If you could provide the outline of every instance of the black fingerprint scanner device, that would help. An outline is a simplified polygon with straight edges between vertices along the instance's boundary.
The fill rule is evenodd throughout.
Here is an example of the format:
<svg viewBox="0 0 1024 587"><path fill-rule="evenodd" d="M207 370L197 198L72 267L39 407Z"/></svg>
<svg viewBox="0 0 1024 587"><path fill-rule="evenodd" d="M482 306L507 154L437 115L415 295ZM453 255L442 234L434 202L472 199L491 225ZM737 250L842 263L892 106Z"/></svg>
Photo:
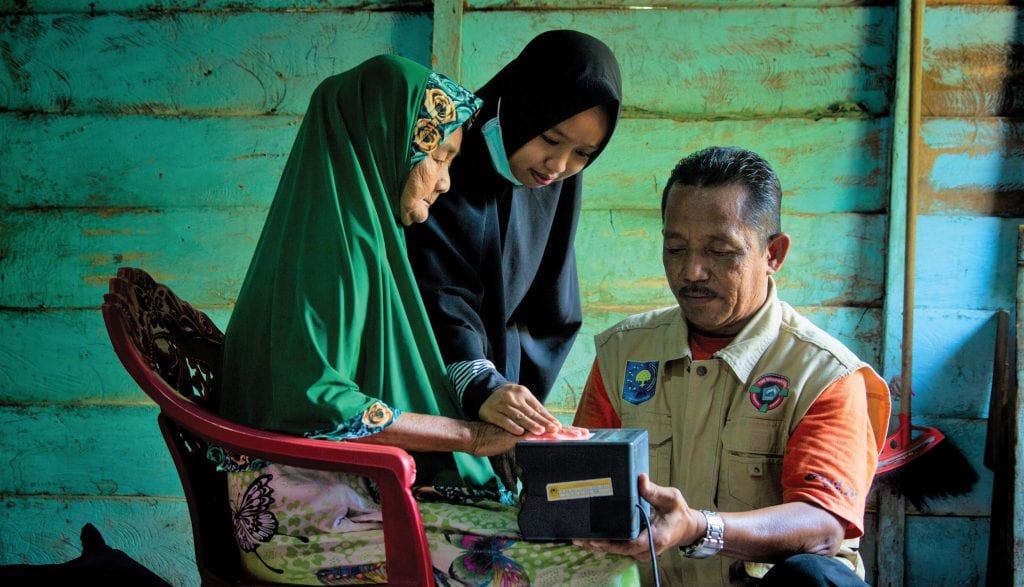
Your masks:
<svg viewBox="0 0 1024 587"><path fill-rule="evenodd" d="M516 463L520 470L522 505L518 519L521 536L527 540L552 540L581 539L632 540L638 536L641 528L638 504L649 514L649 505L639 497L637 484L638 474L648 472L648 435L645 429L592 429L592 436L586 439L558 440L526 440L518 442L516 448Z"/></svg>

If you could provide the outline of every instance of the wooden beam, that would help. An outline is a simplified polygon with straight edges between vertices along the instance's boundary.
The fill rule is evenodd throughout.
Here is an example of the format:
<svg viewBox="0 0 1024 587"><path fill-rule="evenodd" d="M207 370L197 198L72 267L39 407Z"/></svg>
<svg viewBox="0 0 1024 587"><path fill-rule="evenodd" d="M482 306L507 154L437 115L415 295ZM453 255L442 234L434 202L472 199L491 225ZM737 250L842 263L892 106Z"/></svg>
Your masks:
<svg viewBox="0 0 1024 587"><path fill-rule="evenodd" d="M876 579L870 583L879 587L900 587L904 586L905 546L905 499L903 495L887 487L879 487L878 495L879 501L877 520L877 537L875 546L876 558L875 567Z"/></svg>
<svg viewBox="0 0 1024 587"><path fill-rule="evenodd" d="M461 60L463 13L463 0L435 0L434 5L433 36L431 61L433 69L457 81L461 81Z"/></svg>
<svg viewBox="0 0 1024 587"><path fill-rule="evenodd" d="M902 330L902 319L905 303L903 297L906 242L906 211L910 66L909 61L911 0L900 0L898 4L897 26L897 47L894 97L892 107L893 135L891 161L891 185L889 207L889 237L887 243L883 330L883 376L888 380L898 376L901 368ZM903 586L905 526L905 501L902 495L883 486L879 492L879 508L876 541L875 580L871 583L881 586Z"/></svg>
<svg viewBox="0 0 1024 587"><path fill-rule="evenodd" d="M993 520L998 512L1003 522L992 526L993 532L989 539L997 557L1006 558L996 569L989 569L995 576L990 575L989 584L1024 585L1024 509L1019 489L1024 481L1021 465L1024 461L1024 443L1022 439L1024 409L1019 384L1024 378L1021 370L1024 364L1021 353L1024 348L1024 331L1021 327L1021 317L1024 312L1024 224L1018 228L1016 315L1015 335L1016 349L1016 364L1013 369L1015 380L1008 386L1010 390L1005 413L1001 415L1005 423L1005 438L999 439L1003 463L1002 472L997 470L997 480L993 493Z"/></svg>

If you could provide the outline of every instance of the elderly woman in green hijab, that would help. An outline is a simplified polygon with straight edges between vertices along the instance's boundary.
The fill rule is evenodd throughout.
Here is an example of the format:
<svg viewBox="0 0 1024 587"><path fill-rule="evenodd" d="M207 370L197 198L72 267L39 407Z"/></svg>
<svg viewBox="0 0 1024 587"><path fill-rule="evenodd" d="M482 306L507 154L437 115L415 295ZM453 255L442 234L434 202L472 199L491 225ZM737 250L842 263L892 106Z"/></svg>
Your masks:
<svg viewBox="0 0 1024 587"><path fill-rule="evenodd" d="M449 578L465 584L527 584L541 576L560 584L584 569L614 583L635 576L631 560L593 553L567 545L518 543L512 488L502 486L486 457L509 451L520 438L487 423L465 421L452 392L407 257L403 227L427 219L429 206L449 188L448 168L459 150L462 134L481 105L480 99L451 80L398 56L380 56L322 82L314 93L289 158L226 333L220 389L215 394L216 409L223 417L255 427L313 438L362 441L398 446L412 452L417 464L416 495L432 500L419 503L439 580ZM336 584L353 577L385 579L381 514L371 485L363 478L255 461L214 448L209 453L227 472L236 536L246 570L256 578L274 582Z"/></svg>
<svg viewBox="0 0 1024 587"><path fill-rule="evenodd" d="M315 91L292 150L226 332L218 412L226 418L258 428L317 438L367 441L400 446L412 451L461 451L453 455L432 452L418 460L419 482L431 484L435 475L450 469L469 488L498 492L498 486L487 461L464 454L490 455L512 447L516 437L464 421L448 393L443 368L406 256L402 225L426 219L429 204L448 189L448 167L459 149L463 127L480 106L478 98L450 80L397 56L380 56L324 81Z"/></svg>

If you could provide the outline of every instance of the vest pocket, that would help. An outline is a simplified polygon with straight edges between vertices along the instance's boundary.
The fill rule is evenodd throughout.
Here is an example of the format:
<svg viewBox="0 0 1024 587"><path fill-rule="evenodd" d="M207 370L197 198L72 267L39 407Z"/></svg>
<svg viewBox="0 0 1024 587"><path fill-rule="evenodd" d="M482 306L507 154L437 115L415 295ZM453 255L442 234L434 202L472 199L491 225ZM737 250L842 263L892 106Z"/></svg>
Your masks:
<svg viewBox="0 0 1024 587"><path fill-rule="evenodd" d="M738 418L728 421L723 432L723 469L718 506L724 508L754 509L782 503L782 474L784 450L783 422L751 418ZM724 503L723 496L731 502Z"/></svg>
<svg viewBox="0 0 1024 587"><path fill-rule="evenodd" d="M623 420L622 428L635 428L646 429L648 433L649 459L649 475L651 480L658 485L669 486L671 479L670 473L672 460L672 424L671 417L648 414L644 422Z"/></svg>

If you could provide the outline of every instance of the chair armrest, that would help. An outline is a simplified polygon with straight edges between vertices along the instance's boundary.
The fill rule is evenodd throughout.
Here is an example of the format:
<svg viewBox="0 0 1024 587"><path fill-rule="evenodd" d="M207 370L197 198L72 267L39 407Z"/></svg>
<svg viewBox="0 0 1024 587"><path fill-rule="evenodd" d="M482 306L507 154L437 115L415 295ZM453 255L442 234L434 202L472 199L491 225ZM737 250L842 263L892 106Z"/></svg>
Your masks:
<svg viewBox="0 0 1024 587"><path fill-rule="evenodd" d="M180 426L207 441L235 452L275 463L310 469L345 472L368 477L375 482L380 495L389 585L423 585L423 577L432 577L433 569L422 519L411 490L415 475L415 462L406 451L398 447L351 442L310 439L255 429L232 423L215 415L179 396L170 393L161 407L166 415Z"/></svg>

